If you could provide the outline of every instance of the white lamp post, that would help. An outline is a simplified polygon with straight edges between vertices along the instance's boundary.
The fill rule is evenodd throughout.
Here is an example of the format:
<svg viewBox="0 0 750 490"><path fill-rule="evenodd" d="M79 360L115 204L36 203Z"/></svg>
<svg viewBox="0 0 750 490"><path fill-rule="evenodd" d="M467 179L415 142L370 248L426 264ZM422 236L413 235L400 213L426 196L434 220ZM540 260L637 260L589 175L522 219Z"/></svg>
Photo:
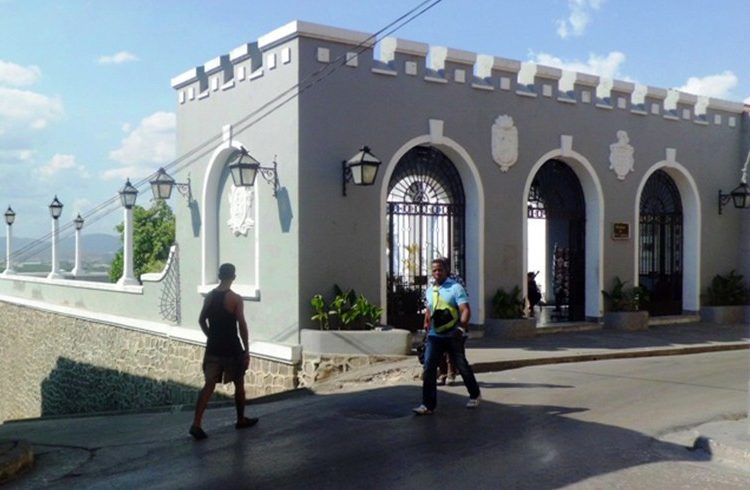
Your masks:
<svg viewBox="0 0 750 490"><path fill-rule="evenodd" d="M14 222L16 214L9 205L8 210L4 213L6 224L6 267L2 274L6 275L10 275L15 273L12 267L11 255L12 245L12 225Z"/></svg>
<svg viewBox="0 0 750 490"><path fill-rule="evenodd" d="M133 263L133 236L132 209L135 203L139 191L130 183L128 178L126 183L119 192L121 201L124 208L124 232L123 255L123 274L116 284L121 285L138 285L139 281L135 277Z"/></svg>
<svg viewBox="0 0 750 490"><path fill-rule="evenodd" d="M84 222L84 220L79 213L74 221L76 233L75 234L75 260L74 267L71 272L74 277L76 277L82 273L83 271L81 263L80 235Z"/></svg>
<svg viewBox="0 0 750 490"><path fill-rule="evenodd" d="M59 269L58 244L59 234L59 225L58 220L62 212L63 204L58 199L56 195L49 207L49 209L52 220L52 267L50 272L47 277L49 279L61 279L63 277Z"/></svg>

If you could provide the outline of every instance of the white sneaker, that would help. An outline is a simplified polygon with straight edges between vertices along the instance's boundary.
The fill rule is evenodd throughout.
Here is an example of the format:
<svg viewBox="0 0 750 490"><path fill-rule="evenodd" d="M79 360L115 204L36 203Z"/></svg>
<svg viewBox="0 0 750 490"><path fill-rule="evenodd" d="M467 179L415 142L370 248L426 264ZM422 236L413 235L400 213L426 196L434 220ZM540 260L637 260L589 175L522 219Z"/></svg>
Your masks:
<svg viewBox="0 0 750 490"><path fill-rule="evenodd" d="M423 404L411 410L417 415L430 415L434 412L433 411L429 409Z"/></svg>
<svg viewBox="0 0 750 490"><path fill-rule="evenodd" d="M466 404L466 408L471 409L476 408L479 406L481 397L476 397L478 398L470 398Z"/></svg>

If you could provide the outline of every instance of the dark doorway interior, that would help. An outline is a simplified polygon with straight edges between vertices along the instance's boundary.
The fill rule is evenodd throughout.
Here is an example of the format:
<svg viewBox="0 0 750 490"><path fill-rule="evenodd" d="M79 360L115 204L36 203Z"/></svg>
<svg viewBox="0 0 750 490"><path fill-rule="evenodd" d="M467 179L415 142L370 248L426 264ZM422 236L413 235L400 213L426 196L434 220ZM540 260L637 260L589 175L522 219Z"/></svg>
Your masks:
<svg viewBox="0 0 750 490"><path fill-rule="evenodd" d="M649 313L653 316L682 314L682 285L683 215L680 194L672 178L665 171L657 170L649 178L641 194L640 207L639 279L639 285L649 290Z"/></svg>
<svg viewBox="0 0 750 490"><path fill-rule="evenodd" d="M577 176L567 164L558 160L549 160L539 169L532 183L528 199L527 215L529 219L543 219L546 223L546 244L545 251L548 274L543 289L548 291L546 302L550 311L550 322L585 321L585 201L583 191Z"/></svg>

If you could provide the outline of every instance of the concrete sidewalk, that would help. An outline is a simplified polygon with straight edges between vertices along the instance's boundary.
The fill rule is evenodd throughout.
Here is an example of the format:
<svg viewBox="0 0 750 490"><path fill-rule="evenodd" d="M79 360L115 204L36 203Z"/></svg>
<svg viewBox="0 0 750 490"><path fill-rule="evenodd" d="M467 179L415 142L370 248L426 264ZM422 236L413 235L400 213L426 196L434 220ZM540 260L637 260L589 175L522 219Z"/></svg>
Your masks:
<svg viewBox="0 0 750 490"><path fill-rule="evenodd" d="M591 330L568 332L557 330L552 334L544 334L522 339L505 339L471 338L466 343L467 358L477 373L499 371L529 366L611 359L679 355L706 352L750 349L750 324L720 325L697 322L654 326L644 331ZM361 369L342 374L313 388L317 391L326 392L356 387L361 384L391 384L418 379L421 374L421 368L415 355L401 360L377 364Z"/></svg>
<svg viewBox="0 0 750 490"><path fill-rule="evenodd" d="M564 332L523 339L468 339L467 344L467 356L476 372L493 372L529 366L623 358L662 356L745 349L750 347L750 325L742 324L725 326L703 323L654 326L645 331L630 332L602 330L592 331ZM373 386L412 382L420 377L421 367L414 355L399 360L373 365L367 368L349 372L314 387L313 391L324 393L361 389ZM696 431L696 439L708 450L731 457L740 454L746 460L750 460L750 445L738 444L748 439L742 423L737 422L729 432L723 425L721 431L706 430L706 434ZM0 441L0 485L31 466L33 461L32 447L20 440Z"/></svg>

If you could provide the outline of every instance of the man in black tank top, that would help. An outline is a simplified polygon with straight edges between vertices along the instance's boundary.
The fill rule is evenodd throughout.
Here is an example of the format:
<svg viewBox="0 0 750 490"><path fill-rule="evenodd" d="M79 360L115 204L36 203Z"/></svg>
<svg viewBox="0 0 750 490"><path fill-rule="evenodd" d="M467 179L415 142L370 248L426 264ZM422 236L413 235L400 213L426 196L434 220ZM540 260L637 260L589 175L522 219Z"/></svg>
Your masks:
<svg viewBox="0 0 750 490"><path fill-rule="evenodd" d="M236 429L242 429L255 425L259 419L244 417L245 405L244 374L249 365L248 330L244 315L242 298L230 289L235 277L235 266L226 262L219 269L220 284L206 296L199 320L200 327L207 337L203 366L205 383L199 395L196 405L194 420L189 432L197 441L208 437L201 427L203 414L217 383L234 383L237 418Z"/></svg>

